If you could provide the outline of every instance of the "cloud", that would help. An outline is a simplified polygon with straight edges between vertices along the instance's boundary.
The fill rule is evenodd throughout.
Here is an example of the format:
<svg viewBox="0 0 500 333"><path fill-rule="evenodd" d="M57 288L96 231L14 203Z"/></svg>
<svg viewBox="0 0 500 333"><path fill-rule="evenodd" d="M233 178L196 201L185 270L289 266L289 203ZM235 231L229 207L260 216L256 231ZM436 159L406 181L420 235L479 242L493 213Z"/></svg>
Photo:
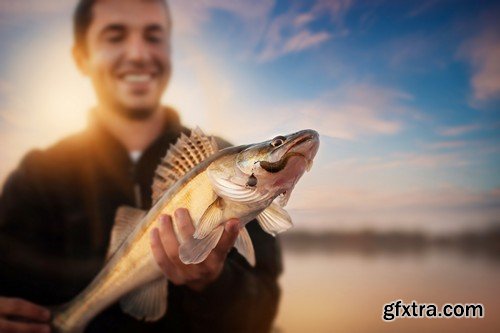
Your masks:
<svg viewBox="0 0 500 333"><path fill-rule="evenodd" d="M439 169L450 167L456 167L468 165L470 162L461 155L457 153L420 153L412 152L410 153L396 153L384 155L383 157L364 157L350 158L341 160L337 160L324 167L331 172L338 174L349 174L366 175L369 171L373 176L373 172L387 172L391 170L404 170L409 172L410 170Z"/></svg>
<svg viewBox="0 0 500 333"><path fill-rule="evenodd" d="M416 6L410 10L410 12L406 15L409 17L415 17L427 12L436 6L439 2L438 0L428 0L424 1L418 1Z"/></svg>
<svg viewBox="0 0 500 333"><path fill-rule="evenodd" d="M174 22L174 29L178 31L181 35L202 33L203 24L208 22L212 18L213 10L220 10L235 16L243 20L243 24L248 26L249 29L257 30L266 25L257 23L265 23L270 12L274 6L275 0L257 0L253 1L239 0L228 1L220 0L192 1L178 0L169 0L170 5Z"/></svg>
<svg viewBox="0 0 500 333"><path fill-rule="evenodd" d="M213 19L215 11L221 11L240 20L235 32L241 40L245 41L245 47L241 54L250 54L261 62L267 62L288 54L300 52L316 47L333 38L345 35L347 31L343 24L343 18L350 8L352 0L318 0L314 2L305 4L297 1L289 3L286 10L278 15L272 15L276 5L276 0L268 0L248 1L244 0L230 1L221 0L191 1L172 0L171 5L174 21L174 31L178 31L180 35L193 35L200 34L203 30L203 25ZM330 28L312 29L316 20L327 18L330 23Z"/></svg>
<svg viewBox="0 0 500 333"><path fill-rule="evenodd" d="M224 131L229 138L239 140L254 139L263 135L272 135L280 133L286 133L306 128L313 128L324 136L350 141L377 136L388 136L396 134L404 129L406 120L414 117L414 111L404 105L406 101L411 100L412 96L400 91L389 88L376 86L366 83L345 85L327 92L316 98L301 100L289 100L285 103L272 106L268 105L260 105L255 101L243 104L238 95L232 95L223 108L217 109L217 129ZM260 129L257 134L256 128Z"/></svg>
<svg viewBox="0 0 500 333"><path fill-rule="evenodd" d="M473 93L473 97L476 102L484 102L490 100L500 98L500 33L497 21L488 23L481 33L463 43L459 51L459 57L465 59L470 63L472 71L471 80L471 84Z"/></svg>
<svg viewBox="0 0 500 333"><path fill-rule="evenodd" d="M437 130L437 133L442 136L451 137L460 136L477 130L481 127L477 124L470 124L468 125L457 126L451 127L444 127Z"/></svg>
<svg viewBox="0 0 500 333"><path fill-rule="evenodd" d="M406 110L401 101L411 99L411 95L392 89L363 83L347 85L330 92L315 102L307 102L300 106L297 112L302 118L301 122L306 127L316 128L324 135L349 140L376 135L390 135L398 133L405 126L401 116L406 115Z"/></svg>
<svg viewBox="0 0 500 333"><path fill-rule="evenodd" d="M326 32L312 33L309 31L301 31L301 32L289 39L285 44L283 49L284 53L296 52L307 49L314 46L319 44L326 40L330 38L330 34Z"/></svg>
<svg viewBox="0 0 500 333"><path fill-rule="evenodd" d="M468 143L466 141L456 140L454 141L443 141L427 144L426 147L431 149L434 150L449 149L465 147Z"/></svg>
<svg viewBox="0 0 500 333"><path fill-rule="evenodd" d="M347 29L344 28L343 19L345 15L351 7L352 1L348 0L339 0L331 1L317 0L311 8L307 12L300 11L293 7L286 12L276 17L270 22L269 27L265 32L259 45L257 48L258 52L257 59L262 62L267 62L288 54L303 51L318 46L327 41L338 36L342 36L347 34ZM311 25L316 21L326 16L329 18L332 26L321 30L312 30Z"/></svg>
<svg viewBox="0 0 500 333"><path fill-rule="evenodd" d="M333 229L346 229L354 230L365 229L388 230L414 230L441 233L448 233L463 230L478 230L488 228L494 223L500 223L500 204L499 189L483 190L474 190L453 186L394 191L382 189L374 190L352 187L320 187L303 190L292 195L299 196L300 204L295 208L289 207L290 214L298 228Z"/></svg>

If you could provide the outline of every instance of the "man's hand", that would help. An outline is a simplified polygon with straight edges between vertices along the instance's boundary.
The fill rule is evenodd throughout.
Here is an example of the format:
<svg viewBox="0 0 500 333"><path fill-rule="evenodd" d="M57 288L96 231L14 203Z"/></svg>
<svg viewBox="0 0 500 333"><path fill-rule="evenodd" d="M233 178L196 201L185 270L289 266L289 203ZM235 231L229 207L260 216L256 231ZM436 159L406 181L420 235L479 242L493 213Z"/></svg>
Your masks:
<svg viewBox="0 0 500 333"><path fill-rule="evenodd" d="M174 231L170 215L161 215L159 222L159 227L152 230L151 235L151 246L154 258L165 276L173 283L177 285L186 285L193 290L200 291L212 282L216 280L221 273L227 255L233 246L239 233L239 219L232 219L226 222L224 231L218 244L204 261L198 264L185 265L179 258L179 244ZM180 233L181 239L187 239L193 235L195 231L189 212L185 209L181 208L176 210L174 214Z"/></svg>
<svg viewBox="0 0 500 333"><path fill-rule="evenodd" d="M48 322L50 319L51 315L49 310L45 308L22 299L12 298L0 297L0 332L5 333L15 332L18 333L48 333L51 331Z"/></svg>

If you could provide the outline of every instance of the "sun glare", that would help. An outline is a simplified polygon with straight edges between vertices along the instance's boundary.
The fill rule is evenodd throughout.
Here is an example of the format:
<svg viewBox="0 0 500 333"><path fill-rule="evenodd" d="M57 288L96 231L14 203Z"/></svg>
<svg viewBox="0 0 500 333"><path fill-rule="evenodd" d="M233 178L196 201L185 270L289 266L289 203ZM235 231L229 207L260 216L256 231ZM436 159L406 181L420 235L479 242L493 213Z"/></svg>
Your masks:
<svg viewBox="0 0 500 333"><path fill-rule="evenodd" d="M78 72L71 59L71 41L70 32L67 26L52 26L51 28L31 37L30 41L23 44L22 50L11 62L11 75L15 93L12 97L7 116L11 123L16 124L19 131L15 134L22 137L23 131L27 131L31 134L25 140L31 141L32 146L42 147L50 144L62 137L83 128L86 123L86 114L95 101L90 85Z"/></svg>

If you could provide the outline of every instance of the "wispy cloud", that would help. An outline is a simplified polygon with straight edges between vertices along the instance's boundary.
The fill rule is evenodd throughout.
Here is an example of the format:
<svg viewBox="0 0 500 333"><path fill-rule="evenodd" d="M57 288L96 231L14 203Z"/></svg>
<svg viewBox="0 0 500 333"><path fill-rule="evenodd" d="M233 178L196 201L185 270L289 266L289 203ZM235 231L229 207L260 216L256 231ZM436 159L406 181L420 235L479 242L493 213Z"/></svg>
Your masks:
<svg viewBox="0 0 500 333"><path fill-rule="evenodd" d="M388 65L394 70L402 70L410 72L431 72L436 70L440 70L446 67L449 62L447 56L447 52L443 51L444 40L449 39L446 32L439 31L431 35L420 32L413 32L393 38L386 43L380 43L380 55L384 58L380 61L388 61Z"/></svg>
<svg viewBox="0 0 500 333"><path fill-rule="evenodd" d="M363 83L343 86L325 95L316 101L304 103L299 109L297 114L301 115L304 126L318 128L322 134L332 137L350 140L376 135L388 135L395 134L402 130L404 126L403 115L407 115L402 102L411 99L410 95L397 90Z"/></svg>
<svg viewBox="0 0 500 333"><path fill-rule="evenodd" d="M305 228L328 229L361 229L416 230L441 233L456 232L460 230L464 230L487 228L493 223L500 223L500 200L497 189L476 191L470 189L453 186L444 186L436 188L424 188L400 191L384 190L371 190L364 188L348 187L312 188L305 191L307 195L300 195L300 200L295 209L291 208L290 212L297 226Z"/></svg>
<svg viewBox="0 0 500 333"><path fill-rule="evenodd" d="M216 0L196 1L170 0L170 5L173 15L174 27L181 35L190 34L197 34L203 32L203 24L212 19L213 10L220 10L235 16L243 21L242 24L247 25L249 30L253 27L254 31L263 29L270 13L275 4L275 0L257 0L253 1L237 0L232 1Z"/></svg>
<svg viewBox="0 0 500 333"><path fill-rule="evenodd" d="M451 149L464 147L468 144L467 143L466 141L459 140L456 140L452 141L443 141L427 144L426 147L432 150Z"/></svg>
<svg viewBox="0 0 500 333"><path fill-rule="evenodd" d="M469 125L456 126L448 127L444 127L437 130L437 133L442 136L450 137L454 137L463 135L477 130L481 127L477 124L467 124Z"/></svg>
<svg viewBox="0 0 500 333"><path fill-rule="evenodd" d="M214 10L222 11L239 19L241 24L237 33L241 34L241 39L246 40L248 49L241 53L252 53L258 61L267 62L288 54L300 52L316 47L335 37L344 35L348 32L343 23L344 17L352 5L352 0L319 0L306 4L298 2L292 2L284 13L277 15L272 15L276 4L276 0L267 0L249 1L241 0L235 1L209 0L200 2L173 0L171 4L174 18L174 27L182 34L199 34L203 29L203 24L209 22L213 17ZM312 28L317 20L327 18L330 28Z"/></svg>
<svg viewBox="0 0 500 333"><path fill-rule="evenodd" d="M473 92L473 97L476 102L484 102L490 100L500 98L500 31L498 28L497 18L492 21L486 20L485 27L481 33L463 43L459 51L459 57L466 59L470 64L472 69L471 84Z"/></svg>
<svg viewBox="0 0 500 333"><path fill-rule="evenodd" d="M427 0L423 1L418 1L416 6L410 10L410 12L406 15L409 17L415 17L427 12L434 7L439 3L439 0Z"/></svg>
<svg viewBox="0 0 500 333"><path fill-rule="evenodd" d="M263 62L272 60L290 53L294 53L315 47L333 38L347 34L348 30L344 27L343 18L350 8L352 4L352 0L337 0L333 1L317 0L311 8L307 12L300 11L293 7L288 11L274 18L265 32L258 48L258 60ZM310 26L317 20L325 17L325 14L329 18L331 25L330 29L314 30Z"/></svg>
<svg viewBox="0 0 500 333"><path fill-rule="evenodd" d="M361 174L368 172L393 170L397 169L401 170L430 169L444 168L452 166L456 167L466 165L470 162L458 153L415 153L396 153L379 157L373 157L353 158L335 161L327 167L338 173Z"/></svg>
<svg viewBox="0 0 500 333"><path fill-rule="evenodd" d="M238 138L256 136L255 128L259 128L261 135L265 133L287 132L305 128L314 128L325 136L351 141L381 135L393 135L399 133L405 126L405 122L414 118L414 111L403 104L413 96L394 89L372 85L368 83L356 83L342 86L331 90L314 99L297 101L292 100L287 103L274 106L267 106L261 111L265 116L257 116L254 104L247 108L239 101L237 96L233 96L234 100L226 105L226 109L220 109L216 112L220 117L217 125L226 132L229 137ZM236 108L239 112L235 113Z"/></svg>

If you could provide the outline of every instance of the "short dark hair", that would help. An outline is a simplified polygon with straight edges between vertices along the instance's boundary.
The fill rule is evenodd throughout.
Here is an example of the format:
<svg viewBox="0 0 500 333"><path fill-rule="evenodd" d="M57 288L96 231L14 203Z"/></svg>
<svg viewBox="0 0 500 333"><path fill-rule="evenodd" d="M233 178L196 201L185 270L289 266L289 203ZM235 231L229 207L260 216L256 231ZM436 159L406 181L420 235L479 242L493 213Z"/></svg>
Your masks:
<svg viewBox="0 0 500 333"><path fill-rule="evenodd" d="M74 44L86 52L87 48L85 40L88 29L92 21L92 9L94 5L98 0L79 0L77 5L73 14L73 32ZM170 12L168 6L167 0L157 0L165 4L169 21L169 26L171 21Z"/></svg>
<svg viewBox="0 0 500 333"><path fill-rule="evenodd" d="M86 51L86 45L85 40L87 31L91 23L92 19L92 8L94 4L97 0L80 0L77 5L73 14L73 36L75 45L80 48Z"/></svg>

